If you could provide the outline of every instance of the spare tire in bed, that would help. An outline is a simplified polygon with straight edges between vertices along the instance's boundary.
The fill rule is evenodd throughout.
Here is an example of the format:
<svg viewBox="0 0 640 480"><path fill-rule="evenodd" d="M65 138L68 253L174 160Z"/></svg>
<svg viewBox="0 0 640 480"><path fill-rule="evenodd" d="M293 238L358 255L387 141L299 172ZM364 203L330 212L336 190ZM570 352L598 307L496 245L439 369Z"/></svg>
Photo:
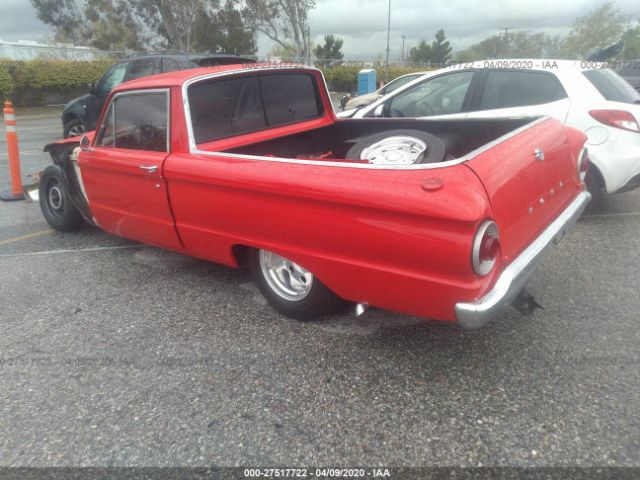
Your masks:
<svg viewBox="0 0 640 480"><path fill-rule="evenodd" d="M356 143L347 151L345 158L352 160L368 160L373 164L400 165L440 162L444 160L446 153L445 143L437 137L431 134L417 130L402 129L388 131L370 135L357 139Z"/></svg>

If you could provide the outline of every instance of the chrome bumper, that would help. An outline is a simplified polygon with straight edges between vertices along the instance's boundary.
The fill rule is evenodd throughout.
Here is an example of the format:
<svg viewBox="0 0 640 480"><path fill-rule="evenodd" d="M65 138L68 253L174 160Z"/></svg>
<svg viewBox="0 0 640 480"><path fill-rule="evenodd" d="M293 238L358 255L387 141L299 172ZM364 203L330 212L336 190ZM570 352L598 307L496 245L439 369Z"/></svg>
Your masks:
<svg viewBox="0 0 640 480"><path fill-rule="evenodd" d="M471 329L482 327L513 301L523 288L528 279L546 256L553 246L557 245L571 226L578 220L592 196L584 190L514 261L505 268L492 289L474 303L457 303L455 307L458 322L462 327Z"/></svg>

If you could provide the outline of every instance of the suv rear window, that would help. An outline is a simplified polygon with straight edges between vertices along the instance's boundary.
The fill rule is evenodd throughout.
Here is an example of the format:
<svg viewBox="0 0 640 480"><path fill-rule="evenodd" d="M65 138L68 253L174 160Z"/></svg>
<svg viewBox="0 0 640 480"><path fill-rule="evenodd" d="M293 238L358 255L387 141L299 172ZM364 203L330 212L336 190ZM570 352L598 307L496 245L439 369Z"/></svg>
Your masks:
<svg viewBox="0 0 640 480"><path fill-rule="evenodd" d="M323 114L323 109L313 76L308 74L277 74L208 81L190 86L188 92L189 105L195 142L202 143L220 139L234 135L243 134L317 118Z"/></svg>
<svg viewBox="0 0 640 480"><path fill-rule="evenodd" d="M640 101L640 94L622 78L610 69L590 69L582 72L583 74L600 93L606 100L633 104Z"/></svg>

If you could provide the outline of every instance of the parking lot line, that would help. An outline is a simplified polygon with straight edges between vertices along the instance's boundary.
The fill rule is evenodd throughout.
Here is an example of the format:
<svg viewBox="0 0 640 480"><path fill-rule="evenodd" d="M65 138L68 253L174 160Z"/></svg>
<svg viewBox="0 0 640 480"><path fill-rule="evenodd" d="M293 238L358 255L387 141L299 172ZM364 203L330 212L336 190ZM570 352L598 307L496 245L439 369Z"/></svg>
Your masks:
<svg viewBox="0 0 640 480"><path fill-rule="evenodd" d="M0 240L0 246L6 245L28 239L41 236L48 234L53 233L53 230L49 229L41 231L34 232L20 236L7 239L3 240Z"/></svg>
<svg viewBox="0 0 640 480"><path fill-rule="evenodd" d="M137 244L133 245L110 246L102 247L94 247L78 249L68 249L54 250L30 252L4 254L0 254L0 258L7 258L25 256L35 256L70 253L81 253L88 252L105 251L125 249L149 247L147 245L141 244Z"/></svg>
<svg viewBox="0 0 640 480"><path fill-rule="evenodd" d="M598 214L593 214L587 215L583 218L598 218L615 217L636 216L640 216L640 212L627 212L625 213L620 213Z"/></svg>

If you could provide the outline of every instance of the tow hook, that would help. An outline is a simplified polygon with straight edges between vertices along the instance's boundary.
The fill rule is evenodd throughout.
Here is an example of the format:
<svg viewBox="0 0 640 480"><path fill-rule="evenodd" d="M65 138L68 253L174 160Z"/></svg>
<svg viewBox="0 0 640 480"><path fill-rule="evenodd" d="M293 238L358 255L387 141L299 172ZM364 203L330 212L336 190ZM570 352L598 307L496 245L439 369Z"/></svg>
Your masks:
<svg viewBox="0 0 640 480"><path fill-rule="evenodd" d="M533 314L537 309L544 309L544 307L537 302L532 294L530 294L527 290L523 288L517 296L512 303L513 307L521 314L524 316L529 316Z"/></svg>

